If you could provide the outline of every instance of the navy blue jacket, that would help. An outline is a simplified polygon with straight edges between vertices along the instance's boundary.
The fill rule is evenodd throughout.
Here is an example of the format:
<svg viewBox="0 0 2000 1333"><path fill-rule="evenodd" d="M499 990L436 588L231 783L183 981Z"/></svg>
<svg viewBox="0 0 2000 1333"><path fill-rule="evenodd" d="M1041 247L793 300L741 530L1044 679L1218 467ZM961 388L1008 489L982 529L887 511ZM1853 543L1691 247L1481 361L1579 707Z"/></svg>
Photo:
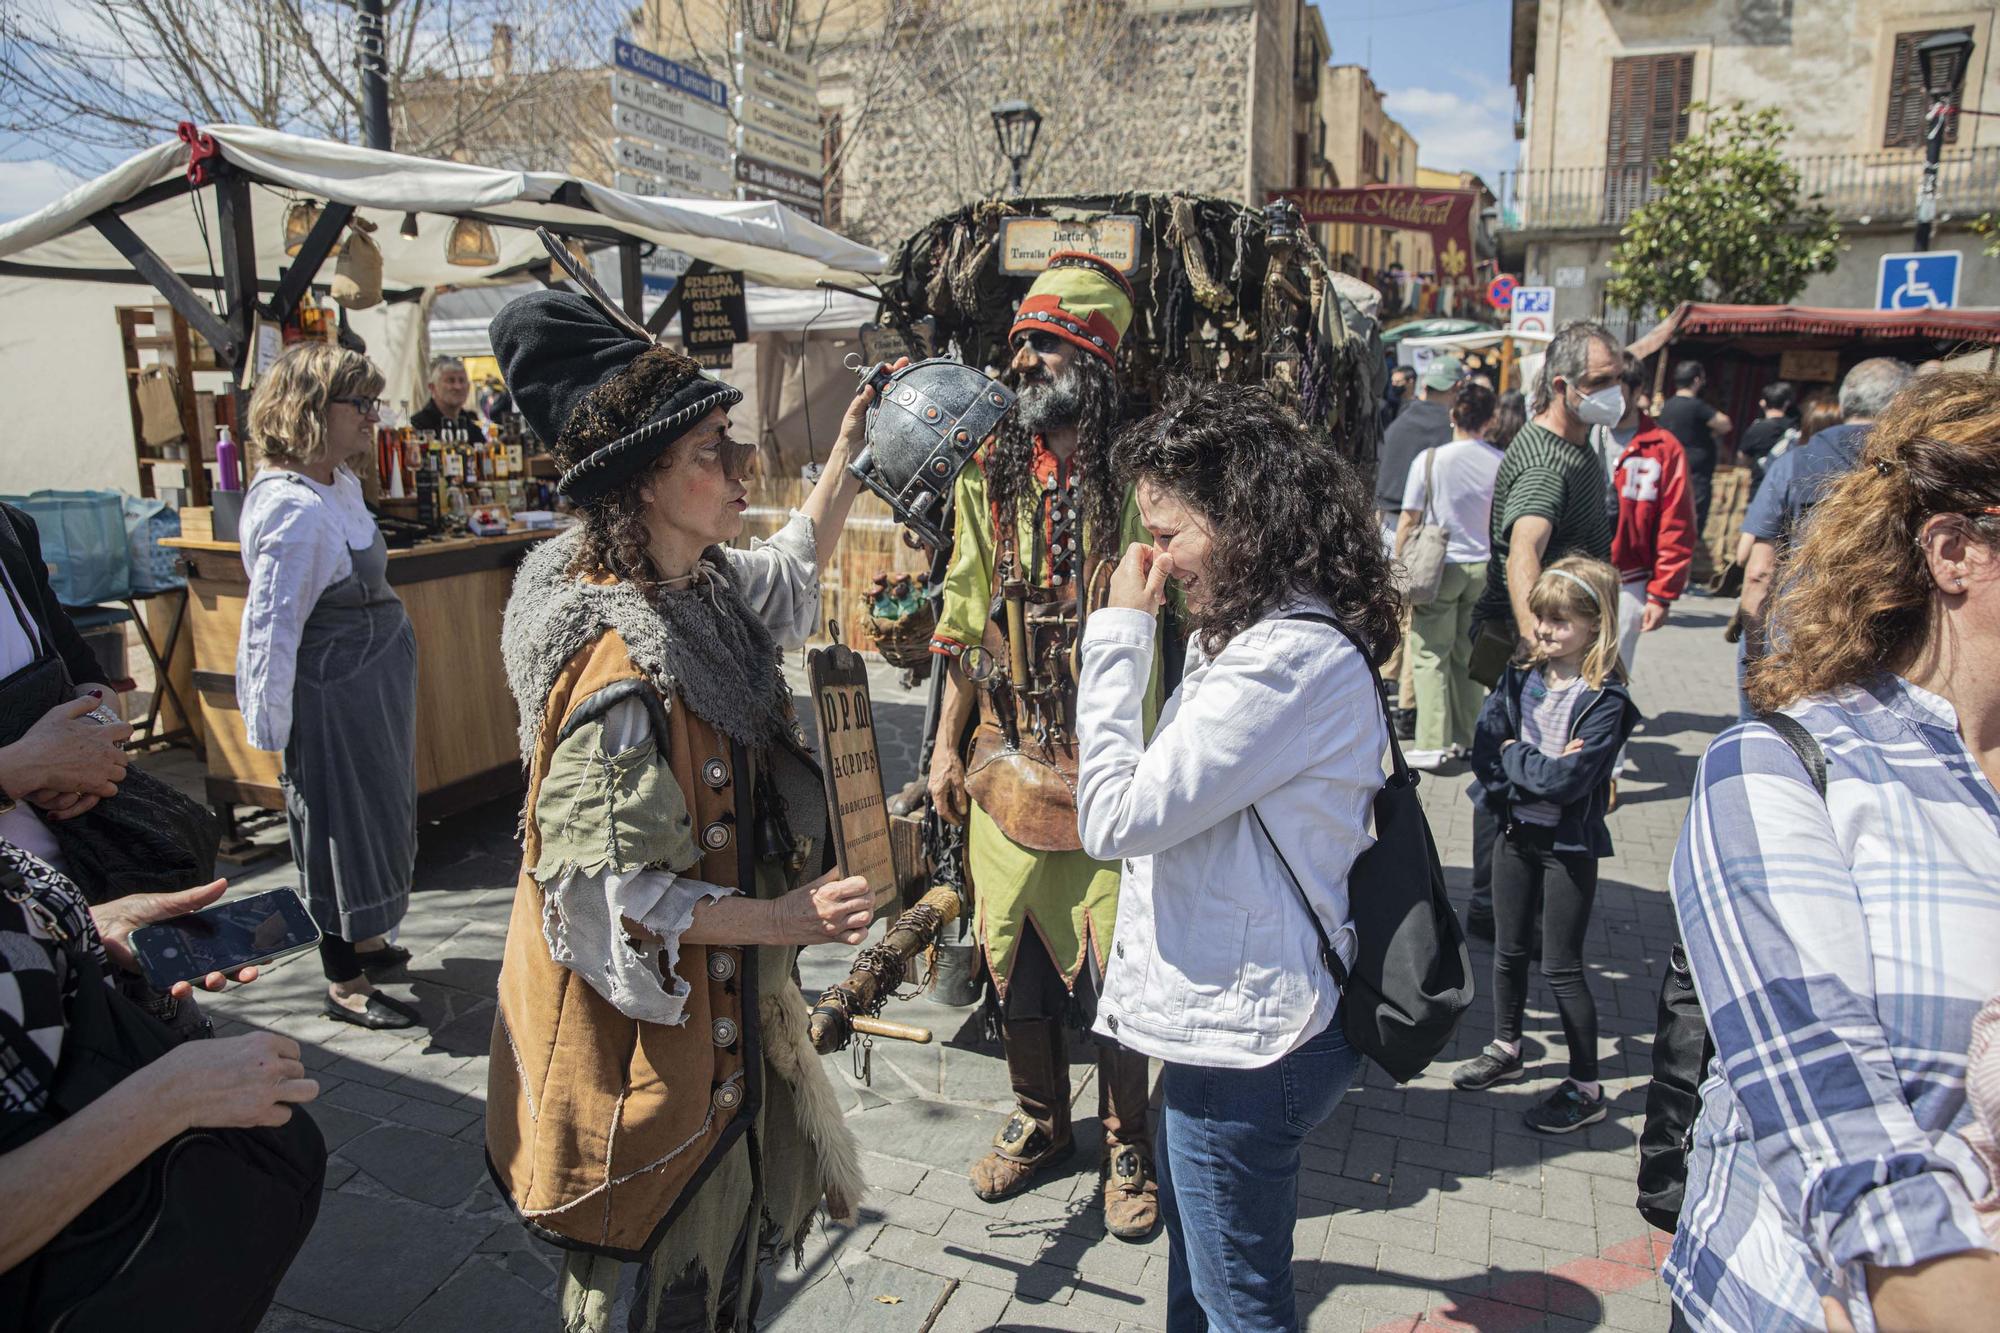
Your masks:
<svg viewBox="0 0 2000 1333"><path fill-rule="evenodd" d="M1477 720L1472 751L1473 797L1508 828L1513 805L1538 801L1552 802L1561 808L1554 830L1555 849L1607 857L1613 852L1606 821L1610 782L1620 749L1641 717L1623 683L1608 679L1600 690L1585 693L1571 721L1571 739L1582 739L1584 748L1575 755L1551 758L1525 742L1506 747L1507 739L1520 740L1522 690L1531 669L1510 663L1499 686L1488 697Z"/></svg>

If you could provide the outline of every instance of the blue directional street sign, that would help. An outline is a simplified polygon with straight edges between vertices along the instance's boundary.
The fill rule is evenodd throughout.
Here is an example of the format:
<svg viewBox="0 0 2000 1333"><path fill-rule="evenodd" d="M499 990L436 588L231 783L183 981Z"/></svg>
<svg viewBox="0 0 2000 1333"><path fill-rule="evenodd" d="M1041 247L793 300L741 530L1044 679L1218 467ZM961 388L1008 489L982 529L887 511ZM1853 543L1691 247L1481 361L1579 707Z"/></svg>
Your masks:
<svg viewBox="0 0 2000 1333"><path fill-rule="evenodd" d="M1962 261L1961 251L1929 251L1885 254L1881 259L1878 280L1877 308L1887 310L1949 309L1956 305Z"/></svg>

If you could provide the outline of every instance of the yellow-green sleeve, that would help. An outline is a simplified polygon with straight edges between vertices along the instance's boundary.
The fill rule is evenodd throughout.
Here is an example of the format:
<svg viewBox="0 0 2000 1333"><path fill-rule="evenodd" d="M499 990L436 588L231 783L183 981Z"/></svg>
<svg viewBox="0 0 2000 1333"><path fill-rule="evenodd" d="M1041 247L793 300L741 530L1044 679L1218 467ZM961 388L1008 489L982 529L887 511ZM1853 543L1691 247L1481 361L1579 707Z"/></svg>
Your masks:
<svg viewBox="0 0 2000 1333"><path fill-rule="evenodd" d="M571 872L629 874L645 868L659 868L682 875L702 860L682 790L650 734L622 750L609 741L605 719L593 715L560 741L553 752L532 813L541 841L541 855L533 874L546 885Z"/></svg>
<svg viewBox="0 0 2000 1333"><path fill-rule="evenodd" d="M990 612L994 555L988 498L983 470L977 460L962 471L954 484L955 525L953 554L944 579L941 612L931 645L932 652L954 658L982 641Z"/></svg>

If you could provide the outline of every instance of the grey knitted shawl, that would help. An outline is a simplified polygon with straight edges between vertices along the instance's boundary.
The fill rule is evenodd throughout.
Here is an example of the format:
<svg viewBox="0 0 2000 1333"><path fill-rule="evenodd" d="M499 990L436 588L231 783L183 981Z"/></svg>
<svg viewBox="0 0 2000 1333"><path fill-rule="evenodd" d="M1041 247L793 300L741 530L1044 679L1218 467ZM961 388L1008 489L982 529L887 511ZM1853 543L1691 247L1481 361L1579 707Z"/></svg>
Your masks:
<svg viewBox="0 0 2000 1333"><path fill-rule="evenodd" d="M650 597L629 582L592 583L571 573L582 532L573 530L542 543L528 555L518 571L503 622L502 651L507 677L518 708L523 764L530 762L541 734L548 695L564 665L608 630L618 632L632 660L671 706L676 696L696 715L734 740L756 749L776 740L785 724L789 696L773 637L739 592L722 550L707 551L695 586Z"/></svg>

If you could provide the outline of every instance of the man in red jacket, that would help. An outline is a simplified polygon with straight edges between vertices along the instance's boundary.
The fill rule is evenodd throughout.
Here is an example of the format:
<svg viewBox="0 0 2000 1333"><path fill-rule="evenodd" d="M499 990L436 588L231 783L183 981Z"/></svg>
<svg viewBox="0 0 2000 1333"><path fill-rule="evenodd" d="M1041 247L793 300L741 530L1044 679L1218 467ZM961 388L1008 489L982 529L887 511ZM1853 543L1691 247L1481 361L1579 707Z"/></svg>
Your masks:
<svg viewBox="0 0 2000 1333"><path fill-rule="evenodd" d="M1617 509L1611 560L1621 579L1619 626L1620 652L1629 678L1642 633L1658 629L1688 582L1694 541L1694 510L1684 449L1674 435L1642 411L1639 405L1646 375L1639 361L1628 352L1623 355L1624 415L1615 427L1593 429L1593 442L1604 462L1608 484L1607 507Z"/></svg>

